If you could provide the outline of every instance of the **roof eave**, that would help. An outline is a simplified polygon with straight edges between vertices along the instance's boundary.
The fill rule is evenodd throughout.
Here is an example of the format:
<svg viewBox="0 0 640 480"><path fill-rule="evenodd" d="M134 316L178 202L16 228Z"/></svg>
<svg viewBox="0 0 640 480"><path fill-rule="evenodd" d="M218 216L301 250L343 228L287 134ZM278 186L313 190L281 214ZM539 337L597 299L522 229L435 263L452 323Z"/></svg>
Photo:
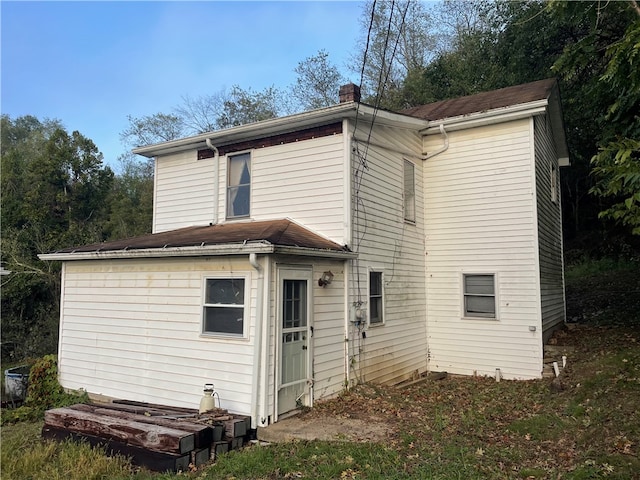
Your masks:
<svg viewBox="0 0 640 480"><path fill-rule="evenodd" d="M434 120L429 120L429 126L421 131L422 135L440 134L440 125L444 125L447 131L453 131L512 121L546 113L548 102L547 98L535 101L519 104L463 115Z"/></svg>
<svg viewBox="0 0 640 480"><path fill-rule="evenodd" d="M142 249L77 252L51 253L38 255L39 260L56 261L100 260L150 258L189 257L239 255L255 253L260 254L271 254L275 253L328 258L354 258L358 255L352 252L327 249L317 249L305 247L287 246L279 246L266 242L256 242L252 243L211 245L180 247L152 248Z"/></svg>
<svg viewBox="0 0 640 480"><path fill-rule="evenodd" d="M354 118L358 115L366 121L374 118L378 124L407 128L421 129L427 126L428 121L403 114L380 110L365 104L353 102L346 102L333 106L292 115L252 123L217 131L209 132L193 136L152 145L135 148L132 152L149 158L161 155L176 153L185 150L207 148L206 140L208 139L217 146L255 138L264 137L288 131L294 131L347 118Z"/></svg>

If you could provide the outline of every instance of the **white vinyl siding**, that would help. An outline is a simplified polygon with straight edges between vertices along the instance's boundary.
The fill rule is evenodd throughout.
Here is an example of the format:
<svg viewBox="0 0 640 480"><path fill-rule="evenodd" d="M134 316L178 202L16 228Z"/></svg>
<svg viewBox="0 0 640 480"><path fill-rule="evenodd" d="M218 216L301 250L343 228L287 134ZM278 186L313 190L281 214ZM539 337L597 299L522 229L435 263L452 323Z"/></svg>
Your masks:
<svg viewBox="0 0 640 480"><path fill-rule="evenodd" d="M420 160L415 165L416 222L412 225L404 220L404 178L405 156L402 152L421 153L422 141L417 132L380 126L374 126L372 137L377 144L386 145L389 149L371 145L367 149L364 142L357 146L360 153L368 152L364 160L356 154L352 154L352 196L353 236L352 247L358 254L358 259L350 264L349 305L361 302L364 309L369 311L367 285L370 270L384 272L384 323L363 331L356 322L356 307L351 308L349 335L350 380L383 383L399 382L426 370L427 348L425 315L426 311L425 296L422 168L424 164ZM356 138L367 139L370 126L359 122ZM366 315L362 320L367 323Z"/></svg>
<svg viewBox="0 0 640 480"><path fill-rule="evenodd" d="M254 359L254 312L247 316L248 339L231 339L205 337L201 334L202 322L203 278L233 272L246 278L246 294L255 310L256 282L247 260L222 259L157 259L82 261L66 262L65 269L60 346L59 373L60 382L65 388L84 389L90 393L147 402L197 408L204 383L214 383L223 407L237 413L250 414L252 375Z"/></svg>
<svg viewBox="0 0 640 480"><path fill-rule="evenodd" d="M540 331L535 216L532 146L530 120L517 121L449 133L449 149L427 160L424 165L427 301L427 326L429 346L429 370L468 375L493 375L498 367L506 378L539 378L542 368L542 349ZM466 318L461 315L463 298L462 274L496 273L496 290L499 318ZM433 135L425 138L425 151L434 151L442 146L441 135ZM535 326L535 333L528 329Z"/></svg>
<svg viewBox="0 0 640 480"><path fill-rule="evenodd" d="M553 330L565 321L565 305L563 267L562 226L561 210L559 192L560 188L556 153L551 135L551 126L546 117L542 116L535 119L535 143L538 222L537 226L539 250L541 298L543 332L545 340L550 336Z"/></svg>
<svg viewBox="0 0 640 480"><path fill-rule="evenodd" d="M318 138L251 150L250 219L255 220L270 220L288 217L340 244L345 244L344 152L343 134ZM161 157L157 161L157 187L155 198L154 233L195 225L208 225L214 218L214 158L196 161L196 152L192 151ZM219 192L217 218L221 221L226 218L226 202L227 156L220 156L219 161Z"/></svg>
<svg viewBox="0 0 640 480"><path fill-rule="evenodd" d="M214 219L214 200L213 196L214 174L214 159L208 159L197 161L195 151L191 150L177 154L158 158L156 162L154 201L153 233L161 232L194 225L207 225Z"/></svg>

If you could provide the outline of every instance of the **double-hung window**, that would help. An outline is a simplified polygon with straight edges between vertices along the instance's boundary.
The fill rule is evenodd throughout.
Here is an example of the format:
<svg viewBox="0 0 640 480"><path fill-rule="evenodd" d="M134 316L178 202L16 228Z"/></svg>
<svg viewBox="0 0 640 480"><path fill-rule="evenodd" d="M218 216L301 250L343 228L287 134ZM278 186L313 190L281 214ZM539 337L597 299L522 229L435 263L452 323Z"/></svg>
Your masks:
<svg viewBox="0 0 640 480"><path fill-rule="evenodd" d="M251 171L251 156L249 152L237 155L229 156L228 161L227 196L226 200L227 202L226 214L227 218L232 218L247 217L250 215Z"/></svg>
<svg viewBox="0 0 640 480"><path fill-rule="evenodd" d="M495 274L463 274L464 317L473 317L495 319L496 315Z"/></svg>
<svg viewBox="0 0 640 480"><path fill-rule="evenodd" d="M411 161L404 159L404 220L408 222L415 223L416 219L415 196L415 166Z"/></svg>
<svg viewBox="0 0 640 480"><path fill-rule="evenodd" d="M245 278L205 278L205 286L203 312L203 334L243 337L245 332L245 315L246 311L245 284Z"/></svg>
<svg viewBox="0 0 640 480"><path fill-rule="evenodd" d="M374 271L369 271L369 323L372 325L382 324L384 320L384 308L383 285L383 276L382 272Z"/></svg>

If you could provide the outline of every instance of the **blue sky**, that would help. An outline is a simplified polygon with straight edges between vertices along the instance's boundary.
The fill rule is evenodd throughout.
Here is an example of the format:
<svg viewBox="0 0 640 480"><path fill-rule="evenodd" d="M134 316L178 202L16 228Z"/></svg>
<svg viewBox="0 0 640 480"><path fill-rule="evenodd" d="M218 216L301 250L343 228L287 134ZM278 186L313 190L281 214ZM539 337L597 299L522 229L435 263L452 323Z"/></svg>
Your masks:
<svg viewBox="0 0 640 480"><path fill-rule="evenodd" d="M123 1L101 2L35 2L2 0L0 4L1 20L1 112L14 118L28 114L43 118L60 119L69 131L77 130L94 141L105 157L105 162L117 168L116 158L126 149L120 144L119 133L127 127L127 114L136 117L161 112L169 112L181 102L181 97L212 94L235 85L260 90L271 85L283 88L295 81L293 70L300 61L325 48L330 58L354 83L360 80L346 68L360 34L361 2L321 2L233 2L205 1L195 2Z"/></svg>

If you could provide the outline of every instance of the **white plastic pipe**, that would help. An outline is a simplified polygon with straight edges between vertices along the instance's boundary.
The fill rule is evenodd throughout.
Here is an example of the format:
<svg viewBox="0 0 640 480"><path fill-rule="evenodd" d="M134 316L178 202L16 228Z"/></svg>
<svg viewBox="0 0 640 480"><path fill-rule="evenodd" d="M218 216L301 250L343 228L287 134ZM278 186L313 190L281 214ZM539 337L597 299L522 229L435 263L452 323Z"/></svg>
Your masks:
<svg viewBox="0 0 640 480"><path fill-rule="evenodd" d="M258 277L255 322L254 357L252 376L251 410L252 422L256 422L253 426L257 427L259 422L258 413L258 403L259 399L258 390L260 383L260 363L262 343L262 325L263 321L262 316L263 305L264 277L263 269L257 260L257 256L254 252L249 255L249 262L253 268L258 272Z"/></svg>
<svg viewBox="0 0 640 480"><path fill-rule="evenodd" d="M207 145L214 153L214 194L214 209L212 223L214 225L218 223L219 193L219 153L218 149L214 146L209 138L205 139Z"/></svg>

